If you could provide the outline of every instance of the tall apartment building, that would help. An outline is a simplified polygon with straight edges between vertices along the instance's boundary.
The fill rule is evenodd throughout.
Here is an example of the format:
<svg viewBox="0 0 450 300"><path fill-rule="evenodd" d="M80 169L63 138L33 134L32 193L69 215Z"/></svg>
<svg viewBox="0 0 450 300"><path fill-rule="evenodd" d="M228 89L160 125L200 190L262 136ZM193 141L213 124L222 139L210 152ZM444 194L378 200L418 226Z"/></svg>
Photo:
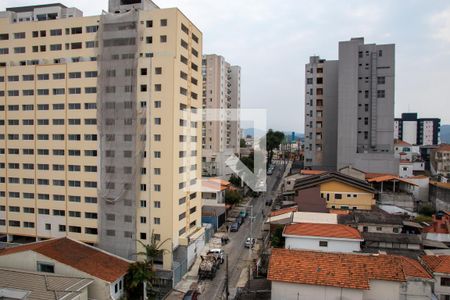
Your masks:
<svg viewBox="0 0 450 300"><path fill-rule="evenodd" d="M203 109L240 109L240 74L241 70L239 66L232 66L220 55L211 54L209 55L204 55L202 67L203 73ZM202 130L202 168L204 176L217 176L226 177L232 174L231 168L226 167L225 162L231 155L235 154L239 157L240 145L240 126L239 121L228 120L224 121L204 121Z"/></svg>
<svg viewBox="0 0 450 300"><path fill-rule="evenodd" d="M440 118L418 118L416 113L402 113L402 118L395 118L394 125L394 139L399 139L404 141L413 145L436 145L440 144Z"/></svg>
<svg viewBox="0 0 450 300"><path fill-rule="evenodd" d="M312 57L306 68L306 92L305 143L305 166L312 166L325 169L332 167L335 158L337 169L350 165L364 171L371 172L398 173L398 163L394 157L393 146L394 99L395 58L395 46L391 44L386 45L364 44L364 38L354 38L349 41L339 42L339 58L337 62L328 62L317 57ZM322 111L319 104L323 105Z"/></svg>
<svg viewBox="0 0 450 300"><path fill-rule="evenodd" d="M158 241L170 240L163 245L169 251L156 260L163 270L174 270L176 266L193 259L198 242L204 242L201 224L201 194L196 192L200 174L201 155L199 114L201 119L201 91L202 33L177 8L161 9L149 0L109 0L109 13L84 18L81 11L56 4L9 8L0 14L0 234L6 235L9 242L28 237L38 240L66 236L95 245L126 258L134 258L133 254L141 250L139 241L149 244L153 233Z"/></svg>
<svg viewBox="0 0 450 300"><path fill-rule="evenodd" d="M336 170L337 148L337 107L338 103L337 94L338 83L336 79L338 70L338 61L328 61L317 56L313 56L305 67L306 80L305 93L305 146L304 151L305 163L305 167L310 167L314 169Z"/></svg>

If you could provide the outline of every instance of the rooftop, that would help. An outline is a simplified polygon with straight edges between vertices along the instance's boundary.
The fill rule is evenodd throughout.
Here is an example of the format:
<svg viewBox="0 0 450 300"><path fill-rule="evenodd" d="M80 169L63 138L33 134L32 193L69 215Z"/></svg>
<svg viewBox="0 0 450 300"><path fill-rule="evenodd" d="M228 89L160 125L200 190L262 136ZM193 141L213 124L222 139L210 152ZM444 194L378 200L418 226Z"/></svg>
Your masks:
<svg viewBox="0 0 450 300"><path fill-rule="evenodd" d="M363 232L362 235L365 241L378 242L398 243L405 244L421 244L422 240L421 235L398 233L400 234L392 233L367 232Z"/></svg>
<svg viewBox="0 0 450 300"><path fill-rule="evenodd" d="M293 221L293 223L311 223L332 224L337 224L337 214L333 213L328 213L306 212L294 212Z"/></svg>
<svg viewBox="0 0 450 300"><path fill-rule="evenodd" d="M67 8L66 6L60 3L52 3L48 4L36 5L26 6L12 7L6 8L6 11L12 11L17 13L21 12L25 12L32 11L39 8L53 7L57 6L63 8Z"/></svg>
<svg viewBox="0 0 450 300"><path fill-rule="evenodd" d="M446 255L426 255L421 258L424 262L433 272L450 274L450 256Z"/></svg>
<svg viewBox="0 0 450 300"><path fill-rule="evenodd" d="M356 229L349 226L337 224L326 224L304 223L294 224L286 225L283 232L283 236L299 236L322 237L362 240L360 232Z"/></svg>
<svg viewBox="0 0 450 300"><path fill-rule="evenodd" d="M445 152L450 151L450 144L443 144L439 145L435 150L434 148L434 151L439 152L443 151Z"/></svg>
<svg viewBox="0 0 450 300"><path fill-rule="evenodd" d="M272 281L278 281L294 283L356 289L370 289L370 280L380 280L404 282L410 277L426 279L432 279L431 275L421 266L419 262L412 259L400 256L386 255L369 255L319 252L283 249L273 249L269 265L268 279Z"/></svg>
<svg viewBox="0 0 450 300"><path fill-rule="evenodd" d="M346 175L342 173L336 172L326 172L318 175L314 175L301 179L297 179L294 186L294 190L300 190L319 185L326 182L333 181L337 181L346 184L350 185L357 188L369 192L374 193L376 192L366 181L360 180L354 177Z"/></svg>
<svg viewBox="0 0 450 300"><path fill-rule="evenodd" d="M26 298L19 299L38 300L44 299L49 300L65 299L63 300L79 299L79 292L94 281L91 279L71 277L45 273L30 272L26 271L11 269L0 268L0 299L18 299L20 298L12 298L12 295L29 294Z"/></svg>
<svg viewBox="0 0 450 300"><path fill-rule="evenodd" d="M298 209L297 206L293 206L295 207L290 207L277 210L273 211L270 213L270 217L273 217L281 215L286 213L297 212Z"/></svg>
<svg viewBox="0 0 450 300"><path fill-rule="evenodd" d="M354 211L347 215L338 215L338 223L341 224L380 224L399 225L403 225L403 217L399 215L389 214L380 209L375 208L371 211Z"/></svg>
<svg viewBox="0 0 450 300"><path fill-rule="evenodd" d="M411 144L399 139L396 139L394 142L395 145L406 146L412 146Z"/></svg>
<svg viewBox="0 0 450 300"><path fill-rule="evenodd" d="M111 283L115 281L127 273L129 265L129 261L94 247L66 237L61 238L52 239L0 250L0 256L29 251L34 251L64 264Z"/></svg>
<svg viewBox="0 0 450 300"><path fill-rule="evenodd" d="M304 169L300 171L300 174L303 175L319 175L325 173L326 173L326 171L318 170L312 170Z"/></svg>
<svg viewBox="0 0 450 300"><path fill-rule="evenodd" d="M437 187L446 189L450 189L450 183L446 182L448 183L434 181L430 181L430 184Z"/></svg>

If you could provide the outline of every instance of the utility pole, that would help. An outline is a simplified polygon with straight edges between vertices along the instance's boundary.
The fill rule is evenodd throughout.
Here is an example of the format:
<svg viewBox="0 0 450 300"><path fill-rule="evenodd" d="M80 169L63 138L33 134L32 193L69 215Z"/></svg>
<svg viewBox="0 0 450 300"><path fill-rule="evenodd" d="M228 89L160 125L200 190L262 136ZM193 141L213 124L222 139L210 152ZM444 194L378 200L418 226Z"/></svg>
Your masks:
<svg viewBox="0 0 450 300"><path fill-rule="evenodd" d="M226 300L228 300L229 292L229 280L228 265L229 267L228 262L228 254L226 254L226 269L225 286Z"/></svg>

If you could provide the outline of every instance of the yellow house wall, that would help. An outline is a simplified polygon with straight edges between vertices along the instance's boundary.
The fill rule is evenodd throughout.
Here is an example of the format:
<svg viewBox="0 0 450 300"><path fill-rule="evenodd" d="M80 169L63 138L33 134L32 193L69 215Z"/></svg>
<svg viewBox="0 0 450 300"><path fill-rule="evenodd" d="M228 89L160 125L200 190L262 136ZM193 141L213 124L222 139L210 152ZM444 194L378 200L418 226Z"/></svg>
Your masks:
<svg viewBox="0 0 450 300"><path fill-rule="evenodd" d="M353 186L343 183L336 181L330 181L320 185L321 194L323 198L327 199L327 193L329 196L329 200L327 200L327 208L345 208L352 209L354 208L364 210L370 210L373 204L375 204L374 193L369 193L363 190ZM341 194L343 199L336 199L334 194Z"/></svg>

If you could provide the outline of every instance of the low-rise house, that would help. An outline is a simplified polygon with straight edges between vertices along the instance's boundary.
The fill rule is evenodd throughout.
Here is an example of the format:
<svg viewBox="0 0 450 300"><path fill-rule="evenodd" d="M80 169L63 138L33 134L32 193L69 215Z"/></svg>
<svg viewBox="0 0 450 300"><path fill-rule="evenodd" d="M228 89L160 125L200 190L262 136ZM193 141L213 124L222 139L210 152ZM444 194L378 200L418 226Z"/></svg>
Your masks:
<svg viewBox="0 0 450 300"><path fill-rule="evenodd" d="M346 166L339 169L338 171L343 174L356 178L363 181L365 180L366 173L363 171L353 167L353 166L349 165L351 166Z"/></svg>
<svg viewBox="0 0 450 300"><path fill-rule="evenodd" d="M429 199L436 211L450 211L450 183L448 182L444 182L430 181L429 190Z"/></svg>
<svg viewBox="0 0 450 300"><path fill-rule="evenodd" d="M419 200L414 198L414 193L417 186L416 184L407 180L394 175L385 174L381 174L381 175L368 178L367 181L371 184L373 188L377 190L377 203L384 205L394 205L412 211L416 211L418 204Z"/></svg>
<svg viewBox="0 0 450 300"><path fill-rule="evenodd" d="M360 233L357 229L345 225L335 224L297 223L299 224L294 224L286 225L283 232L283 236L285 239L285 248L290 249L298 249L324 251L337 252L355 252L361 250L360 245L363 240Z"/></svg>
<svg viewBox="0 0 450 300"><path fill-rule="evenodd" d="M334 213L327 213L305 212L294 212L293 215L292 223L307 223L328 224L338 224L338 219L337 217L338 215Z"/></svg>
<svg viewBox="0 0 450 300"><path fill-rule="evenodd" d="M304 175L300 173L296 173L285 177L283 180L283 184L282 191L285 192L293 191L295 183L296 180L299 179L307 177L309 175Z"/></svg>
<svg viewBox="0 0 450 300"><path fill-rule="evenodd" d="M393 249L416 250L422 250L422 240L421 235L400 233L401 234L397 234L391 233L392 234L385 233L367 232L363 232L362 236L364 240L363 247L365 249L377 249L381 250L388 249Z"/></svg>
<svg viewBox="0 0 450 300"><path fill-rule="evenodd" d="M434 293L438 298L440 300L446 300L450 299L450 256L446 255L426 255L421 258L424 265L429 271L433 275L434 281Z"/></svg>
<svg viewBox="0 0 450 300"><path fill-rule="evenodd" d="M423 228L423 235L426 240L442 242L450 245L450 212L440 211L432 216L432 225Z"/></svg>
<svg viewBox="0 0 450 300"><path fill-rule="evenodd" d="M436 148L431 150L430 159L430 170L433 176L434 175L442 175L448 177L450 176L450 145L446 144L441 144L443 145L440 145Z"/></svg>
<svg viewBox="0 0 450 300"><path fill-rule="evenodd" d="M418 261L406 257L390 255L373 255L306 251L283 249L273 249L269 265L268 278L272 283L272 290L271 299L297 300L302 299L324 300L333 299L360 300L385 299L393 300L412 299L432 299L432 277Z"/></svg>
<svg viewBox="0 0 450 300"><path fill-rule="evenodd" d="M403 227L403 216L398 215L389 214L379 209L375 209L371 212L359 211L355 211L350 213L346 215L338 215L338 223L341 224L349 225L356 228L361 232L389 233L401 234Z"/></svg>
<svg viewBox="0 0 450 300"><path fill-rule="evenodd" d="M72 239L65 237L37 242L0 250L0 268L12 268L26 271L52 273L66 276L92 279L93 281L88 287L88 291L89 299L115 300L122 298L124 291L124 277L127 273L130 261L124 259L94 247Z"/></svg>
<svg viewBox="0 0 450 300"><path fill-rule="evenodd" d="M370 210L375 203L375 197L376 191L366 182L350 176L337 172L327 172L317 175L312 175L302 179L297 180L294 187L295 192L294 201L301 202L300 195L302 190L315 188L316 193L320 193L320 197L326 200L327 208L332 209L347 209Z"/></svg>
<svg viewBox="0 0 450 300"><path fill-rule="evenodd" d="M46 299L47 300L86 300L91 299L88 294L88 286L93 283L93 279L71 277L51 274L23 271L15 269L10 269L0 268L0 299L11 300L17 299L36 300Z"/></svg>
<svg viewBox="0 0 450 300"><path fill-rule="evenodd" d="M231 188L230 182L217 178L210 178L202 181L202 199L203 205L210 206L225 206L225 192Z"/></svg>

